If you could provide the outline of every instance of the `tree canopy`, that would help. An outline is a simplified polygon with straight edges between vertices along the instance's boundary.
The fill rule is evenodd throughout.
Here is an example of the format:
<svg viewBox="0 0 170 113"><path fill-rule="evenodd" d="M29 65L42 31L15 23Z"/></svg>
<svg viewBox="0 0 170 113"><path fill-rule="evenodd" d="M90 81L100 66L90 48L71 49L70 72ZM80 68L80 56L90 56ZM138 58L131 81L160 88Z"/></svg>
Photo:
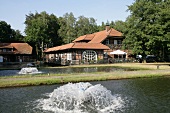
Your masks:
<svg viewBox="0 0 170 113"><path fill-rule="evenodd" d="M66 13L64 16L59 18L59 22L60 28L58 32L60 37L62 38L64 44L65 43L69 43L71 42L78 37L84 35L93 33L97 31L98 31L98 27L95 19L91 17L92 18L83 17L85 16L80 16L77 18L74 17L73 13Z"/></svg>
<svg viewBox="0 0 170 113"><path fill-rule="evenodd" d="M48 15L45 11L40 13L36 12L35 14L31 13L27 15L26 14L25 26L26 24L25 32L26 36L25 37L25 41L27 42L31 42L31 44L36 46L36 52L38 56L39 60L42 56L42 53L45 48L54 46L62 44L61 43L61 39L58 35L59 24L58 23L58 18L53 14Z"/></svg>
<svg viewBox="0 0 170 113"><path fill-rule="evenodd" d="M97 24L96 25L96 20L95 19L91 17L92 18L88 18L83 16L79 16L77 21L76 24L77 37L84 35L93 33L97 31L98 31Z"/></svg>
<svg viewBox="0 0 170 113"><path fill-rule="evenodd" d="M150 55L155 55L159 57L164 59L166 57L165 55L168 50L168 43L170 39L170 21L169 23L170 17L170 5L169 0L136 0L132 5L128 6L128 8L131 14L127 19L126 22L126 28L124 32L125 37L124 43L126 47L127 48L132 50L134 54L142 54L143 56Z"/></svg>
<svg viewBox="0 0 170 113"><path fill-rule="evenodd" d="M0 42L13 42L11 41L15 42L18 41L22 41L23 39L23 37L19 30L16 30L12 29L10 25L4 21L0 21Z"/></svg>
<svg viewBox="0 0 170 113"><path fill-rule="evenodd" d="M58 32L59 27L58 20L56 16L52 14L50 15L45 12L41 12L41 13L36 12L35 14L31 13L28 15L26 15L25 26L26 24L25 32L26 34L25 41L36 43L39 45L37 46L44 46L40 44L44 43L43 44L48 46L49 47L54 46L58 44L62 44L59 42L61 42L57 32Z"/></svg>
<svg viewBox="0 0 170 113"><path fill-rule="evenodd" d="M60 28L58 32L60 37L62 38L64 44L65 43L69 43L75 39L76 35L75 25L76 23L76 19L73 14L74 13L66 13L64 16L59 18L59 22Z"/></svg>

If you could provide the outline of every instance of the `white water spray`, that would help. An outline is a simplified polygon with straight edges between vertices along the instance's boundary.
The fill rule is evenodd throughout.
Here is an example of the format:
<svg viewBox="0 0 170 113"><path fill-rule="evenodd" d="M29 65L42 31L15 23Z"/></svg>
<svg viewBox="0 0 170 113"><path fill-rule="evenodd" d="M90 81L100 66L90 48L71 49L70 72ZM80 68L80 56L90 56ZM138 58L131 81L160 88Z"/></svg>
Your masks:
<svg viewBox="0 0 170 113"><path fill-rule="evenodd" d="M82 82L78 83L74 83L76 84L70 83L69 83L58 88L53 91L49 96L49 98L45 99L40 99L39 101L38 108L49 111L57 113L109 113L113 112L117 109L121 108L123 105L123 100L117 95L114 96L110 93L112 92L108 90L103 86L99 84L95 85L89 84L91 83L85 83Z"/></svg>
<svg viewBox="0 0 170 113"><path fill-rule="evenodd" d="M43 72L37 71L39 70L35 67L24 67L26 68L22 68L19 72L18 74L38 74Z"/></svg>

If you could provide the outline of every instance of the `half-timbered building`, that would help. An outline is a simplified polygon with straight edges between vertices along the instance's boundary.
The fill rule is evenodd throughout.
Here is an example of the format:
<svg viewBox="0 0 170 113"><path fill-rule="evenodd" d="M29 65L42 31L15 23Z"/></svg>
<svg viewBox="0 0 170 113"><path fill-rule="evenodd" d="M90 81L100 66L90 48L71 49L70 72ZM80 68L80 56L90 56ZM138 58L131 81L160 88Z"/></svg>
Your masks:
<svg viewBox="0 0 170 113"><path fill-rule="evenodd" d="M97 32L92 34L88 34L81 36L76 39L71 43L59 46L46 49L44 52L46 56L45 58L47 63L53 63L66 65L67 64L71 64L90 63L96 63L102 60L110 58L116 58L119 56L115 54L109 54L112 52L118 50L120 50L122 46L122 42L124 38L122 35L122 33L112 28L109 27L111 26L106 26L106 29L102 31ZM126 54L122 55L118 57L125 58L126 56Z"/></svg>

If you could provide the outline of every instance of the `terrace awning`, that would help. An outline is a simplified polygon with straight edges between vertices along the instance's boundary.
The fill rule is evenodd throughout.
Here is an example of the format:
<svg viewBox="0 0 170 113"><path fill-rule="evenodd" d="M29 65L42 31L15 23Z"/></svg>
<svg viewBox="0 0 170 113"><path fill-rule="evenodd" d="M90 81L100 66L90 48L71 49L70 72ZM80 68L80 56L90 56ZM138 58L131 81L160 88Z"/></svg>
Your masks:
<svg viewBox="0 0 170 113"><path fill-rule="evenodd" d="M115 50L117 51L110 52L110 54L122 55L126 55L127 53L123 51L119 50Z"/></svg>

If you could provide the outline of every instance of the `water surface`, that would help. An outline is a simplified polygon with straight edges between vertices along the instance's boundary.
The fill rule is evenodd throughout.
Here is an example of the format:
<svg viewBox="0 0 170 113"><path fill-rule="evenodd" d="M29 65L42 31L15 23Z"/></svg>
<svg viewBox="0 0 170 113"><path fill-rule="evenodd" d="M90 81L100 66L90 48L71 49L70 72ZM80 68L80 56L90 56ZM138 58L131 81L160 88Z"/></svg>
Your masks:
<svg viewBox="0 0 170 113"><path fill-rule="evenodd" d="M148 78L132 79L120 80L102 81L96 82L92 82L90 83L94 85L97 84L101 84L109 90L111 91L112 95L116 95L123 101L120 108L116 109L115 110L114 112L118 113L122 112L123 113L169 113L170 111L170 77L166 77L162 78ZM37 108L37 100L45 99L48 98L49 93L53 92L53 90L61 86L61 85L49 85L45 86L34 86L30 87L10 88L0 89L0 112L5 113L50 113L50 111L45 111L40 108Z"/></svg>
<svg viewBox="0 0 170 113"><path fill-rule="evenodd" d="M65 68L67 67L59 68L55 67L57 68L40 68L39 71L41 71L43 73L58 74L67 73L65 74L72 73L84 73L99 72L106 72L121 71L130 71L135 69L129 69L119 68L108 66L104 67L102 66L100 67L69 67ZM8 76L19 75L19 71L21 70L0 70L0 76Z"/></svg>

